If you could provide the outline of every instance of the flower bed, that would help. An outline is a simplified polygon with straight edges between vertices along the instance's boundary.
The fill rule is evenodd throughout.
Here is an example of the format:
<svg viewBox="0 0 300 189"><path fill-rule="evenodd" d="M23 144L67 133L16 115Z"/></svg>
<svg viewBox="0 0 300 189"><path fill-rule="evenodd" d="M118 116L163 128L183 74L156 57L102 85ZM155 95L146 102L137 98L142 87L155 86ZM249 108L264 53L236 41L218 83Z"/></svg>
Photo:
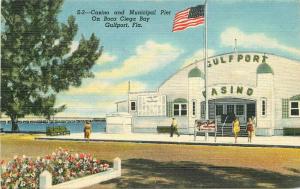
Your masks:
<svg viewBox="0 0 300 189"><path fill-rule="evenodd" d="M1 163L1 185L2 189L15 188L38 188L39 184L39 176L44 170L48 170L53 176L52 184L57 184L61 183L81 177L101 172L108 170L109 166L107 162L98 160L89 154L79 153L72 153L65 149L60 148L54 152L50 155L48 155L42 158L38 157L35 159L27 157L23 155L23 157L16 157L5 165L3 160Z"/></svg>

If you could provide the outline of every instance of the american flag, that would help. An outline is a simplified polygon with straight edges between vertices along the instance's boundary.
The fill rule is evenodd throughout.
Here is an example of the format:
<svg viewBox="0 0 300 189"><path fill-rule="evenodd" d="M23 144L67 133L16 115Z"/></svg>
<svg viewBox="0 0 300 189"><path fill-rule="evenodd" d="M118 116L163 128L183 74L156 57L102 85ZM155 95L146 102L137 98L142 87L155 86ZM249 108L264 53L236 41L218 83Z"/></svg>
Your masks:
<svg viewBox="0 0 300 189"><path fill-rule="evenodd" d="M203 24L205 21L204 15L205 5L197 5L199 6L189 8L185 10L178 12L175 16L173 25L173 29L172 31L174 32L183 30L189 27L194 27L198 25Z"/></svg>

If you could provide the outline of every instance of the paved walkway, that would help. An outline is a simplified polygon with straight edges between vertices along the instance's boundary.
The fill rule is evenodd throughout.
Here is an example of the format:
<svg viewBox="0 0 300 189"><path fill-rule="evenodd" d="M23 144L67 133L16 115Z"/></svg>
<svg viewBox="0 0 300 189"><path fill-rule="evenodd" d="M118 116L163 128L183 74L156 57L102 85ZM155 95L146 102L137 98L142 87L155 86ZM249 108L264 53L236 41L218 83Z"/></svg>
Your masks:
<svg viewBox="0 0 300 189"><path fill-rule="evenodd" d="M204 136L197 136L194 142L194 135L182 135L178 138L175 134L172 139L168 134L143 134L139 133L125 134L118 134L96 133L91 133L91 141L98 142L104 141L115 142L125 142L148 143L164 143L169 144L204 145L212 145L235 146L272 147L279 147L300 148L300 137L280 136L262 137L254 136L252 143L247 143L247 137L242 137L238 138L238 143L234 144L234 137L217 137L216 142L214 136L210 136L206 142ZM52 140L85 141L83 137L83 133L75 133L75 134L60 136L47 136L36 138L38 140Z"/></svg>

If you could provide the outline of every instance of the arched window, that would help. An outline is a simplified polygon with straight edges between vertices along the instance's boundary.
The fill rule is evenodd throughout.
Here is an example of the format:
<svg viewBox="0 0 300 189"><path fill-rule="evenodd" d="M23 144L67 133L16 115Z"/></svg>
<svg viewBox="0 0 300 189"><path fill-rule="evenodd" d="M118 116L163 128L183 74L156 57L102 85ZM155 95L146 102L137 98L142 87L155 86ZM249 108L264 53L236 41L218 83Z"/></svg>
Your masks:
<svg viewBox="0 0 300 189"><path fill-rule="evenodd" d="M173 105L173 115L176 116L187 116L187 100L183 98L178 98L174 100Z"/></svg>

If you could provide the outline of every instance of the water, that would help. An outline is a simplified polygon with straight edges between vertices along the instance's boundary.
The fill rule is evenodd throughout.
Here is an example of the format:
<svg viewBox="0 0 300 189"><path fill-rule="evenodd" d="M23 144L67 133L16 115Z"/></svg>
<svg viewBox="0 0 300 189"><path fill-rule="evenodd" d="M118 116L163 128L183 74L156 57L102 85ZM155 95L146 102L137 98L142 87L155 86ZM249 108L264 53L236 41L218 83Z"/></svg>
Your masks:
<svg viewBox="0 0 300 189"><path fill-rule="evenodd" d="M20 132L25 131L27 132L32 131L46 132L46 128L48 127L59 126L65 126L69 129L71 133L83 133L84 121L75 121L73 122L65 122L45 123L35 123L37 122L31 123L24 122L22 123L18 123L19 128ZM91 122L92 126L92 132L105 132L106 130L106 122L104 121L93 121ZM11 131L11 123L6 124L5 122L1 122L1 129L2 127L4 131Z"/></svg>

